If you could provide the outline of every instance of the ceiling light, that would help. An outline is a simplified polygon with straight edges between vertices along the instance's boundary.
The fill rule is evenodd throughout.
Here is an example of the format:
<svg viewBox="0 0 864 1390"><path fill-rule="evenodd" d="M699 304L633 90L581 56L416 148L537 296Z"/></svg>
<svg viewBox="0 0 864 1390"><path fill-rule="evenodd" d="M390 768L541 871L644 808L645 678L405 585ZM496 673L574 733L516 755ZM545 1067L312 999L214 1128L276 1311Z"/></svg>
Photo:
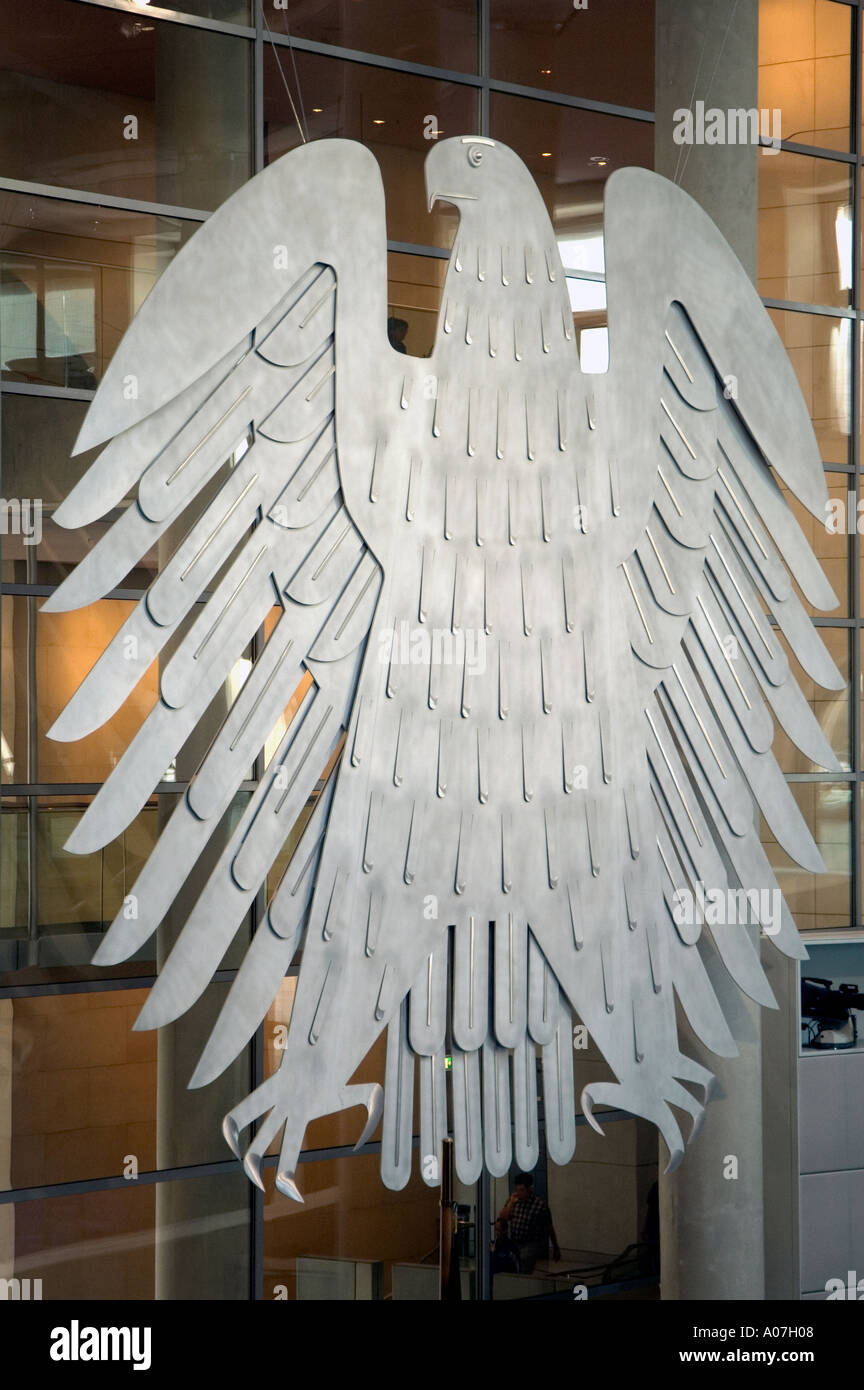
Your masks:
<svg viewBox="0 0 864 1390"><path fill-rule="evenodd" d="M589 162L590 163L598 167L605 167L608 163L608 159L606 156L599 155L590 157Z"/></svg>
<svg viewBox="0 0 864 1390"><path fill-rule="evenodd" d="M372 123L377 126L380 126L386 123L384 119L378 118L373 118Z"/></svg>
<svg viewBox="0 0 864 1390"><path fill-rule="evenodd" d="M319 107L315 107L311 109L313 114L321 114L324 109Z"/></svg>
<svg viewBox="0 0 864 1390"><path fill-rule="evenodd" d="M546 67L539 70L541 75L547 76L551 75L551 68Z"/></svg>
<svg viewBox="0 0 864 1390"><path fill-rule="evenodd" d="M552 156L552 152L541 152L541 157L546 158L551 158Z"/></svg>

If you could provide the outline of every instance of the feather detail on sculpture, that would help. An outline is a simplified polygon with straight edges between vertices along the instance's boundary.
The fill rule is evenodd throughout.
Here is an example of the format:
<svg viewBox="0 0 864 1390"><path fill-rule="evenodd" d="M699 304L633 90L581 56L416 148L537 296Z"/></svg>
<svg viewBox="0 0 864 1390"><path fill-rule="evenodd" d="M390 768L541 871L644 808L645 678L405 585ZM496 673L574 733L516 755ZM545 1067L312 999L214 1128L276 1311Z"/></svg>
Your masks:
<svg viewBox="0 0 864 1390"><path fill-rule="evenodd" d="M676 999L701 1042L724 1057L736 1046L711 982L715 959L752 1000L774 1004L751 929L709 911L710 892L728 893L787 956L806 954L785 904L760 840L757 809L779 846L809 872L823 861L771 751L776 723L813 763L838 765L792 673L788 653L824 688L844 687L804 607L837 603L786 498L823 515L825 479L806 409L782 345L747 277L709 218L675 185L639 169L612 175L604 204L611 366L602 377L581 374L568 290L552 227L534 180L512 151L486 138L442 140L426 158L427 194L459 209L432 356L399 355L387 342L387 250L381 177L369 151L341 139L308 144L266 168L216 212L167 268L125 336L90 407L77 448L109 442L55 515L60 525L84 526L133 491L136 499L45 605L55 611L86 605L115 587L138 558L159 542L160 572L52 729L55 739L79 739L108 720L155 660L160 661L160 698L67 846L88 853L122 832L192 735L206 728L208 744L134 888L138 918L117 917L95 958L111 966L140 949L190 882L201 888L136 1026L161 1027L195 1005L262 890L271 895L191 1082L202 1086L226 1069L259 1026L299 951L299 974L281 1067L226 1117L224 1134L256 1182L265 1151L282 1134L276 1186L299 1199L294 1175L309 1121L362 1104L364 1142L382 1121L381 1177L397 1189L411 1176L416 1073L422 1177L435 1184L442 1138L452 1133L461 1181L536 1164L541 1100L549 1156L566 1164L575 1146L573 1023L585 1025L609 1072L582 1092L584 1115L609 1105L652 1120L677 1165L685 1149L674 1108L698 1125L713 1077L679 1050ZM213 702L266 620L269 634L214 729ZM276 729L280 738L254 793L226 832L225 814ZM351 1082L359 1064L386 1029L386 1084Z"/></svg>

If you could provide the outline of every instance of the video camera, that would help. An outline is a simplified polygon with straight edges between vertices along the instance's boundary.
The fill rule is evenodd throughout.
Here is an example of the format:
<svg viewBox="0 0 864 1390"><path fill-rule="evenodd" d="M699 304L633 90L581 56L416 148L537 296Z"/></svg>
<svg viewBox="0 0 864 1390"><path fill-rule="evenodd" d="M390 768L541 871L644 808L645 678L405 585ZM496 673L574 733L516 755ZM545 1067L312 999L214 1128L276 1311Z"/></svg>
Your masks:
<svg viewBox="0 0 864 1390"><path fill-rule="evenodd" d="M807 1035L804 1042L805 1047L838 1050L852 1048L857 1044L857 1019L855 1011L864 1009L864 994L852 983L842 983L834 990L831 980L811 977L801 977L801 1026Z"/></svg>

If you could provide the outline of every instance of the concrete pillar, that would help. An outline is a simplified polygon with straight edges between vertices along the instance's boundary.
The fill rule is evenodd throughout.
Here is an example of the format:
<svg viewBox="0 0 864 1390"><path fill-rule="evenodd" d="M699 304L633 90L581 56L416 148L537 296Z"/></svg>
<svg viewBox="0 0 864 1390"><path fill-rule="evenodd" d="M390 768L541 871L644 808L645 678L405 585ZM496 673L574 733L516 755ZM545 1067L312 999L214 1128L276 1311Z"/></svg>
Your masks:
<svg viewBox="0 0 864 1390"><path fill-rule="evenodd" d="M712 1070L719 1084L700 1135L688 1151L681 1169L660 1179L662 1298L669 1300L760 1300L765 1296L761 1010L742 995L719 961L705 955L706 967L741 1054L729 1061L715 1057L693 1038L685 1023L681 1028L683 1049ZM673 138L676 110L691 109L701 100L708 107L749 109L757 106L758 0L656 0L656 101L655 168L684 188L713 218L754 280L756 271L758 149L739 145L677 145Z"/></svg>

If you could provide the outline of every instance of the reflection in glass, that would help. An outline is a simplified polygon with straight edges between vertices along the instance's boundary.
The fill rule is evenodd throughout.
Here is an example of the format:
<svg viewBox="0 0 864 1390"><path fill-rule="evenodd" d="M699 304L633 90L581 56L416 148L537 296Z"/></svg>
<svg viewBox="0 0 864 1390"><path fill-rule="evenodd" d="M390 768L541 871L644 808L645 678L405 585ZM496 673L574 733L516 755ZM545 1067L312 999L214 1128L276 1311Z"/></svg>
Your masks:
<svg viewBox="0 0 864 1390"><path fill-rule="evenodd" d="M783 152L758 159L759 293L768 298L844 307L852 301L852 246L851 177L848 166L834 161Z"/></svg>
<svg viewBox="0 0 864 1390"><path fill-rule="evenodd" d="M492 78L648 111L654 108L654 0L603 0L602 4L589 4L576 9L572 0L533 0L529 6L522 0L490 0L491 25L490 56Z"/></svg>
<svg viewBox="0 0 864 1390"><path fill-rule="evenodd" d="M87 409L87 402L6 392L3 397L1 417L4 495L39 502L38 525L33 530L33 541L21 534L0 535L0 555L3 580L16 583L58 584L102 536L119 514L116 509L85 527L69 530L54 524L52 514L100 451L95 448L72 458L72 451ZM144 566L154 564L154 556L146 557L141 568L131 571L126 582L130 588L147 586L152 575Z"/></svg>
<svg viewBox="0 0 864 1390"><path fill-rule="evenodd" d="M242 1172L149 1185L131 1182L123 1188L20 1202L14 1205L14 1221L4 1228L2 1255L10 1277L42 1279L42 1300L151 1300L158 1298L193 1300L236 1300L249 1298L249 1182Z"/></svg>
<svg viewBox="0 0 864 1390"><path fill-rule="evenodd" d="M850 101L851 7L833 0L759 0L759 107L782 111L782 138L792 142L841 150L850 149Z"/></svg>
<svg viewBox="0 0 864 1390"><path fill-rule="evenodd" d="M490 108L491 135L513 148L530 170L546 203L562 251L565 267L593 269L603 263L596 239L602 237L602 212L605 180L618 168L630 166L654 167L654 129L653 124L492 92Z"/></svg>
<svg viewBox="0 0 864 1390"><path fill-rule="evenodd" d="M4 969L4 959L8 955L11 942L27 940L30 916L29 835L29 818L26 798L3 797L0 812L0 970ZM5 762L7 746L4 737L3 748Z"/></svg>
<svg viewBox="0 0 864 1390"><path fill-rule="evenodd" d="M810 414L824 463L847 463L849 454L851 372L851 327L848 319L815 314L769 309L769 313L789 355Z"/></svg>
<svg viewBox="0 0 864 1390"><path fill-rule="evenodd" d="M291 4L286 9L265 8L265 22L274 35L284 34L424 65L444 68L454 71L475 72L477 63L477 0L431 0L422 4L409 4L402 0L366 0L361 5L354 0L316 0L315 5ZM280 48L280 54L287 73L292 68L288 48ZM307 92L307 103L316 104Z"/></svg>
<svg viewBox="0 0 864 1390"><path fill-rule="evenodd" d="M272 1169L264 1169L264 1299L316 1300L438 1299L438 1234L439 1190L423 1184L415 1165L410 1181L401 1192L390 1191L381 1185L378 1155L363 1155L350 1158L299 1164L296 1182L305 1200L303 1207L274 1190Z"/></svg>
<svg viewBox="0 0 864 1390"><path fill-rule="evenodd" d="M449 248L456 225L456 210L438 202L431 214L427 210L423 165L431 143L426 133L435 128L441 138L473 132L477 123L475 89L467 87L301 52L293 54L304 103L303 112L298 105L292 67L286 64L286 50L267 47L264 54L265 162L269 163L303 142L299 127L304 114L310 139L338 136L360 141L370 147L381 168L386 200L387 234L390 239ZM294 95L294 108L285 83Z"/></svg>
<svg viewBox="0 0 864 1390"><path fill-rule="evenodd" d="M0 348L4 380L92 390L97 385L124 332L159 275L199 224L174 218L0 191Z"/></svg>
<svg viewBox="0 0 864 1390"><path fill-rule="evenodd" d="M169 8L185 14L226 23L246 25L251 23L250 0L171 0Z"/></svg>
<svg viewBox="0 0 864 1390"><path fill-rule="evenodd" d="M39 6L23 7L15 0L0 0L0 146L4 151L2 172L6 177L197 209L215 208L250 175L250 76L252 44L245 39L156 19L153 15L61 0L40 0Z"/></svg>
<svg viewBox="0 0 864 1390"><path fill-rule="evenodd" d="M93 798L82 795L42 795L35 798L35 812L28 832L24 798L3 798L4 851L2 921L9 929L0 939L0 975L21 971L20 976L2 983L36 983L50 980L106 978L106 968L90 965L108 927L119 913L137 914L136 887L140 873L183 789L174 792L160 791L111 842L89 854L72 854L64 846ZM164 962L228 839L236 829L250 796L249 791L240 791L213 830L211 841L198 863L189 865L189 876L157 933L151 935L127 961L109 968L115 978L153 973L157 960ZM238 920L232 940L213 968L236 969L243 959L251 928L248 911ZM27 893L28 833L33 836L35 879Z"/></svg>
<svg viewBox="0 0 864 1390"><path fill-rule="evenodd" d="M11 1187L26 1187L124 1175L133 1159L136 1173L230 1159L221 1132L221 1118L248 1090L249 1062L246 1048L218 1080L206 1087L188 1090L187 1083L229 989L221 982L208 985L192 1012L159 1030L132 1031L147 996L146 989L117 989L17 998L10 1002L11 1041L0 1040L0 1066L11 1056Z"/></svg>

